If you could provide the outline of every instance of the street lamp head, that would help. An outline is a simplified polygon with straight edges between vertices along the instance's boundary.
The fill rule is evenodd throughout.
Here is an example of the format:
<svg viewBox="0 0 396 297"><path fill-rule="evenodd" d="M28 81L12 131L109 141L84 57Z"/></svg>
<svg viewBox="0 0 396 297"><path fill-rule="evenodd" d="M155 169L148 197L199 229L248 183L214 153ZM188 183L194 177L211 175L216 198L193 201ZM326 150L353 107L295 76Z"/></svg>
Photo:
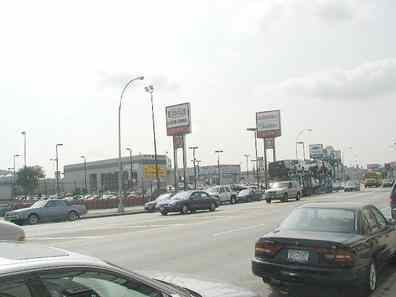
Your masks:
<svg viewBox="0 0 396 297"><path fill-rule="evenodd" d="M257 130L257 128L247 128L247 131L252 131L256 132Z"/></svg>
<svg viewBox="0 0 396 297"><path fill-rule="evenodd" d="M85 160L87 158L83 155L81 155L81 158Z"/></svg>
<svg viewBox="0 0 396 297"><path fill-rule="evenodd" d="M215 150L215 153L223 153L223 150Z"/></svg>
<svg viewBox="0 0 396 297"><path fill-rule="evenodd" d="M20 157L22 155L18 154L14 154L14 157Z"/></svg>
<svg viewBox="0 0 396 297"><path fill-rule="evenodd" d="M144 80L144 76L139 76L141 77L137 77L138 80Z"/></svg>
<svg viewBox="0 0 396 297"><path fill-rule="evenodd" d="M26 135L26 131L22 131L21 133L22 135Z"/></svg>
<svg viewBox="0 0 396 297"><path fill-rule="evenodd" d="M154 89L153 86L154 85L151 85L147 86L144 88L146 92L152 93Z"/></svg>
<svg viewBox="0 0 396 297"><path fill-rule="evenodd" d="M192 146L188 148L191 149L192 149L192 150L200 148L197 146Z"/></svg>
<svg viewBox="0 0 396 297"><path fill-rule="evenodd" d="M132 149L128 147L127 146L126 150L132 152Z"/></svg>
<svg viewBox="0 0 396 297"><path fill-rule="evenodd" d="M307 130L305 131L312 132L312 129L310 128L309 129L305 129Z"/></svg>
<svg viewBox="0 0 396 297"><path fill-rule="evenodd" d="M63 146L63 144L59 143L60 144L56 144L56 146Z"/></svg>

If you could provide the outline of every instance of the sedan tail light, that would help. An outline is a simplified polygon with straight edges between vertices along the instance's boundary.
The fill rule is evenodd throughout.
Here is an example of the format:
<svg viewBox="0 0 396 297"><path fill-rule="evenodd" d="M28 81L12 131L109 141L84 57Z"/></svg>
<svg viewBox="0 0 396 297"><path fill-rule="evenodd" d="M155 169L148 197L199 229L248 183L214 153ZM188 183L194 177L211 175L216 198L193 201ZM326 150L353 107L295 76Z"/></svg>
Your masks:
<svg viewBox="0 0 396 297"><path fill-rule="evenodd" d="M354 256L352 251L348 249L344 248L336 248L338 249L331 250L327 250L322 253L322 255L325 261L330 264L335 264L341 266L352 266L354 262Z"/></svg>
<svg viewBox="0 0 396 297"><path fill-rule="evenodd" d="M256 243L255 248L255 256L258 257L274 257L282 248L282 246L271 241L260 241Z"/></svg>

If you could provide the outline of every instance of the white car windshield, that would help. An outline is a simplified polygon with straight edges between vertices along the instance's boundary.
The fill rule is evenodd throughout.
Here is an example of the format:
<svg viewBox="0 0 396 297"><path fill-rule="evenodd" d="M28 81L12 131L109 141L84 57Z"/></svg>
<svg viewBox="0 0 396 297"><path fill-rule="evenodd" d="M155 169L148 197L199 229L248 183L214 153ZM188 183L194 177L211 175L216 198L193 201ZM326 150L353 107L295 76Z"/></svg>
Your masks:
<svg viewBox="0 0 396 297"><path fill-rule="evenodd" d="M272 184L271 183L270 188L274 189L285 188L289 187L288 186L289 182L277 182Z"/></svg>
<svg viewBox="0 0 396 297"><path fill-rule="evenodd" d="M31 208L40 208L45 206L47 202L48 201L42 200L44 201L38 201L31 206Z"/></svg>

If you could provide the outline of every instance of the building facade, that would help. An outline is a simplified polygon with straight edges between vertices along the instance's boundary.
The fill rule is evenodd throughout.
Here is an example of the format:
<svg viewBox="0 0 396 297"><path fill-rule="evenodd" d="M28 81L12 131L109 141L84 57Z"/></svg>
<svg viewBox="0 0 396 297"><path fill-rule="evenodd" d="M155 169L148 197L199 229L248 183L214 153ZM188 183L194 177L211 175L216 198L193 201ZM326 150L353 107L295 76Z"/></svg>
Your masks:
<svg viewBox="0 0 396 297"><path fill-rule="evenodd" d="M118 192L119 163L117 158L111 159L87 162L85 171L85 163L72 164L64 166L64 177L61 186L65 192L72 192L85 190L85 175L87 182L87 191L96 193L109 191L114 192ZM122 179L122 187L124 191L132 190L139 191L156 188L155 160L154 155L139 154L131 157L122 157L123 168ZM161 187L165 188L167 183L167 178L170 167L170 161L166 155L157 155Z"/></svg>

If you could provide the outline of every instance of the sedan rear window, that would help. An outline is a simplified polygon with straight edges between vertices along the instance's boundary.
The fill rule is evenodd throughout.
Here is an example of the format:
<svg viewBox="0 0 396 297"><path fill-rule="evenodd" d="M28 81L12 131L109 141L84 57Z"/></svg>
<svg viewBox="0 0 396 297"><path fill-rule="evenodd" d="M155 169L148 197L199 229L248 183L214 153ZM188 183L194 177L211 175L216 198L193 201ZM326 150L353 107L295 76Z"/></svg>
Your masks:
<svg viewBox="0 0 396 297"><path fill-rule="evenodd" d="M305 207L294 210L282 223L280 227L282 229L300 231L325 232L350 233L356 233L355 220L355 214L354 210L330 208L313 208Z"/></svg>

